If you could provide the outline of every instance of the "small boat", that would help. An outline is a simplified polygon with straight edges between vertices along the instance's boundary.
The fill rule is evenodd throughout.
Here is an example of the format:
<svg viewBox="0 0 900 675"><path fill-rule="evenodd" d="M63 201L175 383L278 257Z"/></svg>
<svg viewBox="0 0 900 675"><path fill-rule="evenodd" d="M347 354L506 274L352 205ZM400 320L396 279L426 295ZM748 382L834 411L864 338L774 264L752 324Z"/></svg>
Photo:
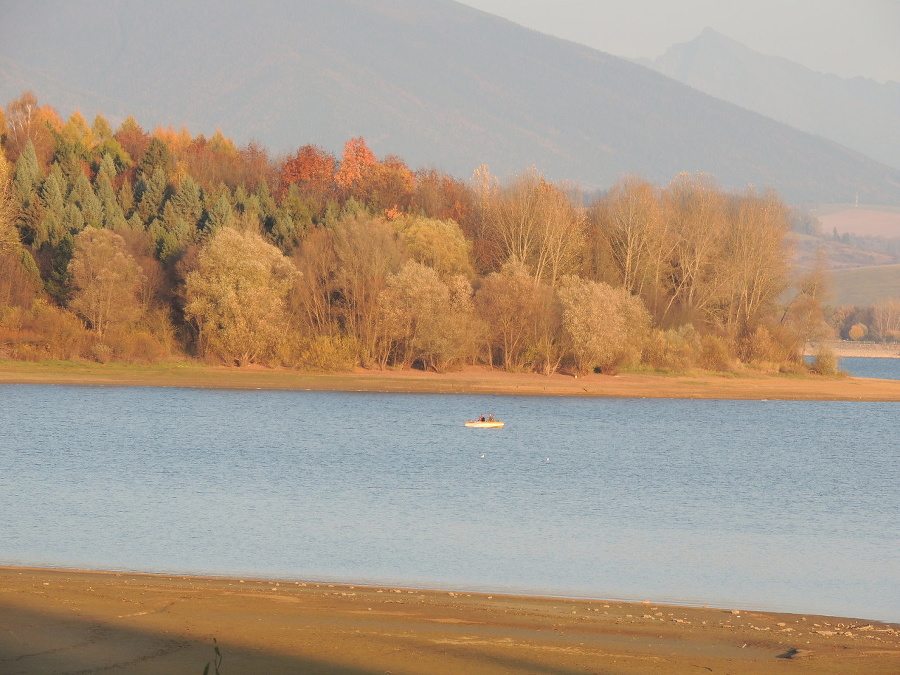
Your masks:
<svg viewBox="0 0 900 675"><path fill-rule="evenodd" d="M495 420L491 421L466 421L465 424L466 427L475 428L501 428L504 426L504 422Z"/></svg>

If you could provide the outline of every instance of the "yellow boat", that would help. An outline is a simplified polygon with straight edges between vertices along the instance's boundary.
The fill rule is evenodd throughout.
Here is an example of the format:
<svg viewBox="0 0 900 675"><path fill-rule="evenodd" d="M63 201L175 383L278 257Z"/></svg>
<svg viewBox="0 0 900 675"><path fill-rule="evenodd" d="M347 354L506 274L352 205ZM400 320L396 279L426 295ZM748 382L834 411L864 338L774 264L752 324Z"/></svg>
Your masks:
<svg viewBox="0 0 900 675"><path fill-rule="evenodd" d="M475 428L501 428L504 426L504 422L495 420L491 421L466 421L465 424L466 427Z"/></svg>

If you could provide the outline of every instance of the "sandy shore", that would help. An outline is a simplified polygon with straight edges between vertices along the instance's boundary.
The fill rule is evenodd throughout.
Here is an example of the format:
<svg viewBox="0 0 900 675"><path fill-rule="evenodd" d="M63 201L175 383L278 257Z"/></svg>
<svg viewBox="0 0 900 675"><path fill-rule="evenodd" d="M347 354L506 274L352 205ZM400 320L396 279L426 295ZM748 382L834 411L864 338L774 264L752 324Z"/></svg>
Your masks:
<svg viewBox="0 0 900 675"><path fill-rule="evenodd" d="M0 672L7 675L64 673L199 674L214 655L214 638L223 656L221 673L420 674L536 674L573 675L582 673L635 674L728 673L736 675L785 672L895 674L900 671L900 626L841 618L643 604L305 583L9 568L0 568Z"/></svg>
<svg viewBox="0 0 900 675"><path fill-rule="evenodd" d="M900 345L896 344L863 343L848 341L834 341L826 341L822 344L833 350L836 356L841 357L891 358L900 358ZM808 344L804 355L814 356L818 348L818 344Z"/></svg>
<svg viewBox="0 0 900 675"><path fill-rule="evenodd" d="M510 373L482 368L468 368L459 372L440 374L417 371L360 371L349 373L309 373L283 369L214 367L194 364L166 364L150 366L136 366L117 364L0 362L0 383L97 385L164 386L212 388L317 390L428 393L536 395L610 397L724 399L900 401L900 381L841 377L802 377L748 373L729 375L704 374L690 375L673 375L625 373L614 377L594 374L578 378L561 374L547 376L531 373Z"/></svg>

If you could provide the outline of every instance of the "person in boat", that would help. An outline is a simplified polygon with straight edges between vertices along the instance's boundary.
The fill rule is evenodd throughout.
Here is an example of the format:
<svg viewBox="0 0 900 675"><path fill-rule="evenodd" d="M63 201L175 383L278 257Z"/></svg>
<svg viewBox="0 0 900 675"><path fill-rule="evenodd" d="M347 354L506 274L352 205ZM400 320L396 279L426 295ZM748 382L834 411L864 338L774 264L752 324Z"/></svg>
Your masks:
<svg viewBox="0 0 900 675"><path fill-rule="evenodd" d="M485 418L486 417L482 414L477 421L482 422L486 421Z"/></svg>
<svg viewBox="0 0 900 675"><path fill-rule="evenodd" d="M487 422L488 421L492 422L496 420L495 419L492 413L490 414L489 414ZM482 420L483 422L483 418L482 416Z"/></svg>

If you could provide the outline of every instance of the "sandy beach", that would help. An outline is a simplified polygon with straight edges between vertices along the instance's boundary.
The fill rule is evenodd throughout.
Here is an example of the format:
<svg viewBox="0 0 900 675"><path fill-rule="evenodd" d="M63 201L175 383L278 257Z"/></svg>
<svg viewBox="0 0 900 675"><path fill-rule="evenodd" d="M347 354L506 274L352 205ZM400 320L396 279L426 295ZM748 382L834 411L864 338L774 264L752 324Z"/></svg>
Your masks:
<svg viewBox="0 0 900 675"><path fill-rule="evenodd" d="M222 656L221 673L430 674L673 674L707 672L744 675L782 672L896 674L900 669L900 626L842 618L604 601L524 597L384 587L347 586L304 582L225 579L13 568L0 568L0 671L8 675L73 673L200 674L218 646Z"/></svg>

